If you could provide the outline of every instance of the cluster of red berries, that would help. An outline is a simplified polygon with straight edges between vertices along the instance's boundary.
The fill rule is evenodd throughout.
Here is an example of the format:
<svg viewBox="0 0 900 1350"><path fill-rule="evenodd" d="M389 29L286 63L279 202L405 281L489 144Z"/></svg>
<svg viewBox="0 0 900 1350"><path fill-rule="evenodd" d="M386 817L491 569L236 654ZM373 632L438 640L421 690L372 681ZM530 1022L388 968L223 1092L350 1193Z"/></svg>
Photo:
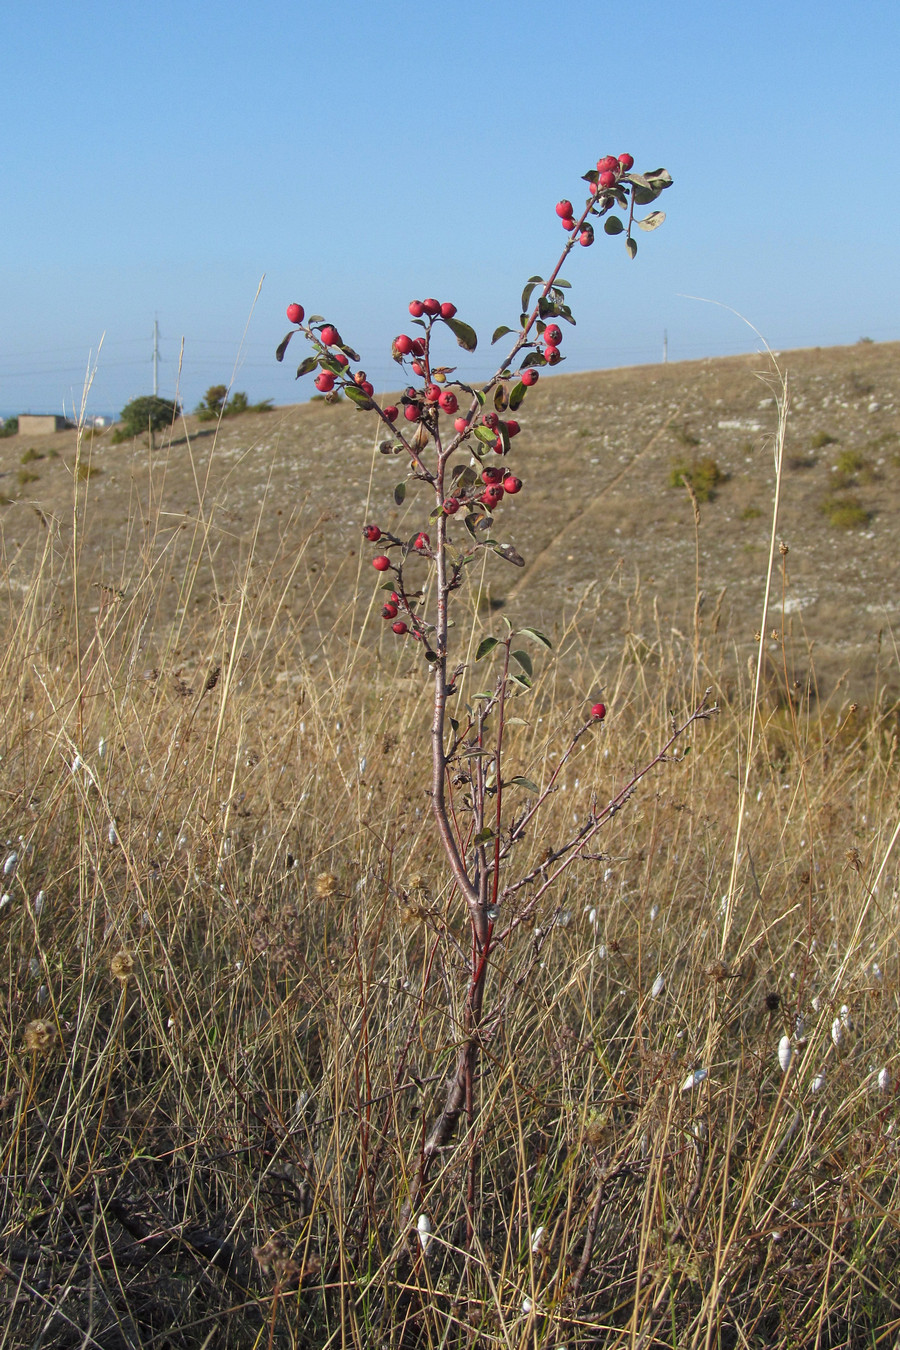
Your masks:
<svg viewBox="0 0 900 1350"><path fill-rule="evenodd" d="M623 154L617 157L609 155L600 158L597 162L597 181L590 184L590 192L595 195L615 188L622 174L630 171L634 164L634 158L629 154ZM575 211L571 201L564 199L557 203L556 212L564 229L569 233L576 229ZM595 240L593 226L588 222L583 222L579 236L579 241L582 246L591 246Z"/></svg>
<svg viewBox="0 0 900 1350"><path fill-rule="evenodd" d="M438 317L445 319L452 319L457 313L456 307L450 302L442 303L432 297L424 300L413 300L409 305L409 312L414 319L426 316L433 318Z"/></svg>

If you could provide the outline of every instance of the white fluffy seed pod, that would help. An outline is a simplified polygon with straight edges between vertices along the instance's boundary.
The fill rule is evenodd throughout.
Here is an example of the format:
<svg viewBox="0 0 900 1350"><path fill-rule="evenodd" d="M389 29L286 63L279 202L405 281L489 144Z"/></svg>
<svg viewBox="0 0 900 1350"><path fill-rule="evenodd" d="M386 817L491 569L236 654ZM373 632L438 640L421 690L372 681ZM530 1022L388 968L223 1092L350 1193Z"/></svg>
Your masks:
<svg viewBox="0 0 900 1350"><path fill-rule="evenodd" d="M844 1034L844 1025L839 1017L833 1020L831 1031L831 1038L835 1048L840 1048Z"/></svg>
<svg viewBox="0 0 900 1350"><path fill-rule="evenodd" d="M663 992L665 988L665 981L664 977L661 973L657 975L651 990L651 997L655 999L659 997Z"/></svg>
<svg viewBox="0 0 900 1350"><path fill-rule="evenodd" d="M705 1081L708 1076L708 1070L704 1068L698 1068L691 1072L684 1081L681 1086L681 1091L685 1092L689 1091L698 1086Z"/></svg>
<svg viewBox="0 0 900 1350"><path fill-rule="evenodd" d="M779 1040L778 1051L778 1059L782 1072L786 1073L790 1067L793 1056L793 1048L790 1036L785 1035Z"/></svg>
<svg viewBox="0 0 900 1350"><path fill-rule="evenodd" d="M886 1093L890 1090L891 1084L891 1077L890 1070L885 1066L880 1071L878 1075L878 1085L879 1089L882 1093Z"/></svg>
<svg viewBox="0 0 900 1350"><path fill-rule="evenodd" d="M110 845L114 846L118 840L117 829L114 821L111 821L108 828L108 840Z"/></svg>
<svg viewBox="0 0 900 1350"><path fill-rule="evenodd" d="M423 1213L419 1217L417 1221L417 1231L420 1244L424 1253L427 1253L429 1247L432 1241L432 1230L430 1221L427 1215Z"/></svg>
<svg viewBox="0 0 900 1350"><path fill-rule="evenodd" d="M15 872L18 861L18 856L17 852L13 851L6 858L3 865L3 875L8 876Z"/></svg>
<svg viewBox="0 0 900 1350"><path fill-rule="evenodd" d="M546 1230L544 1226L540 1226L535 1231L532 1238L531 1249L532 1253L539 1253L544 1246Z"/></svg>
<svg viewBox="0 0 900 1350"><path fill-rule="evenodd" d="M813 1079L811 1085L811 1091L814 1093L818 1093L824 1089L826 1081L825 1072L820 1070Z"/></svg>
<svg viewBox="0 0 900 1350"><path fill-rule="evenodd" d="M841 1006L839 1017L840 1015L840 1020L846 1030L851 1031L853 1030L853 1022L848 1005L845 1004Z"/></svg>

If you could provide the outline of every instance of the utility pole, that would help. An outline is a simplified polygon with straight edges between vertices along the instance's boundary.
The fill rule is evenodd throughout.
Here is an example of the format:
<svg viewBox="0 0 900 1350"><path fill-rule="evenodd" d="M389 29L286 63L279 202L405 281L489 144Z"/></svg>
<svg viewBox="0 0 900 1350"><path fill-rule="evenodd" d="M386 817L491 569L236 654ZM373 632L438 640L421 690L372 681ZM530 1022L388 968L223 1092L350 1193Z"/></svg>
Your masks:
<svg viewBox="0 0 900 1350"><path fill-rule="evenodd" d="M154 397L158 396L158 374L159 352L159 343L158 320L156 317L154 321L153 346L153 393Z"/></svg>
<svg viewBox="0 0 900 1350"><path fill-rule="evenodd" d="M667 330L664 329L663 348L663 363L668 363L668 351L667 334Z"/></svg>

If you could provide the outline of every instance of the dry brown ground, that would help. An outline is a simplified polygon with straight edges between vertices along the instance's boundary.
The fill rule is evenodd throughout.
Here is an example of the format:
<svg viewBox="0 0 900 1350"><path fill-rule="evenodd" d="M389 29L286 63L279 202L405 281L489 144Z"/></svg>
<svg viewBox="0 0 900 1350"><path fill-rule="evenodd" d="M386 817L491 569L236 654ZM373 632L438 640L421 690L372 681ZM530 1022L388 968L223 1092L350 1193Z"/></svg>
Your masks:
<svg viewBox="0 0 900 1350"><path fill-rule="evenodd" d="M774 470L772 445L777 415L770 362L763 355L546 377L519 411L523 430L511 457L526 489L500 510L496 534L514 543L527 560L523 572L494 560L486 575L485 609L502 606L514 621L529 621L559 636L576 610L581 641L600 670L629 630L643 652L683 631L689 648L696 587L693 511L685 491L669 486L673 463L712 456L727 477L700 513L700 580L705 628L720 620L733 665L752 659L768 550ZM359 618L375 592L358 528L368 518L400 533L420 527L427 509L423 492L411 491L401 511L390 500L403 463L377 454L373 420L348 406L316 403L243 416L214 427L189 417L152 453L144 443L112 445L108 434L93 439L81 569L88 608L102 602L97 583L126 590L137 584L154 529L154 552L165 539L170 590L148 621L148 661L156 631L210 617L239 576L274 596L265 623L300 625L309 652L343 609ZM900 343L784 352L791 398L784 493L778 536L790 545L783 618L780 577L772 623L790 635L791 675L802 680L812 667L821 693L867 704L878 694L882 666L895 666L892 626L899 599L895 537L900 497ZM74 432L0 441L0 491L13 500L0 509L8 585L25 586L37 553L52 535L62 583L71 528ZM835 487L839 455L859 451L863 463L838 496L853 496L871 515L867 525L847 530L828 524L821 507ZM183 564L193 540L208 531L204 560L185 607Z"/></svg>

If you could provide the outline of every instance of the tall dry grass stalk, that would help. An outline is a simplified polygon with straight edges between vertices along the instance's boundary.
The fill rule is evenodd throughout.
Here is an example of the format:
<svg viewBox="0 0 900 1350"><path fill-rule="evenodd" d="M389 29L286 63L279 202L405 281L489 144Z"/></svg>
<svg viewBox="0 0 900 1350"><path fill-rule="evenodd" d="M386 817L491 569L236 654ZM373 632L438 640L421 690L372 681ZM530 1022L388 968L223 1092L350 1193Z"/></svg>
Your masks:
<svg viewBox="0 0 900 1350"><path fill-rule="evenodd" d="M697 615L688 638L659 629L636 588L618 663L595 670L583 638L601 619L596 594L560 622L560 657L516 708L511 753L518 773L546 784L589 688L602 680L613 710L601 736L583 740L558 776L551 814L528 843L535 863L599 800L608 800L665 742L701 671L722 711L641 784L598 841L495 958L496 1006L483 1027L476 1213L465 1202L466 1130L445 1142L417 1205L414 1247L399 1224L459 1043L465 927L440 860L428 809L428 689L411 660L386 642L352 587L343 609L354 621L317 631L314 607L331 579L327 551L298 612L285 619L282 599L303 568L309 536L278 557L249 556L233 582L216 570L209 479L196 474L196 523L176 536L166 527L165 446L118 578L85 575L78 540L90 522L90 480L76 474L71 526L50 526L30 565L4 540L1 773L4 952L3 1217L6 1308L2 1346L822 1346L891 1344L899 1331L896 1053L898 1030L896 709L877 703L853 710L798 694L789 680L789 653L763 620L755 670L724 679L729 634ZM206 583L217 597L214 610L191 603ZM766 596L779 565L775 517ZM775 463L784 452L786 395Z"/></svg>

